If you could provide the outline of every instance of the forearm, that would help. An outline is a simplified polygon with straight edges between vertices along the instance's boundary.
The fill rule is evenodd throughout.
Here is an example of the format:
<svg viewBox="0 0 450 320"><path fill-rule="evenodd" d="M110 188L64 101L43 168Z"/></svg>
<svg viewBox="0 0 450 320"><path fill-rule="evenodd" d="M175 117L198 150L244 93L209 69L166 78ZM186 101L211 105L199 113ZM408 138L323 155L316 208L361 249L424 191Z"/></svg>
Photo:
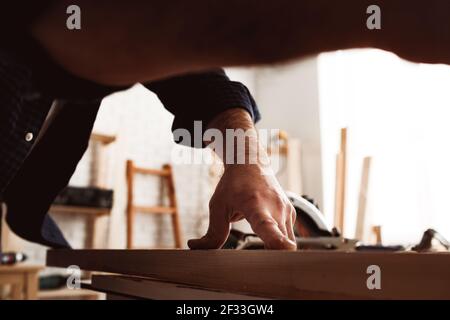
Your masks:
<svg viewBox="0 0 450 320"><path fill-rule="evenodd" d="M226 111L220 114L209 123L205 136L207 137L205 143L209 145L223 161L225 169L239 165L254 165L262 168L268 166L268 158L266 152L259 142L258 135L252 120L248 112L240 108L235 108ZM207 135L209 130L217 130L211 134ZM217 139L219 133L222 138ZM208 139L208 135L214 138Z"/></svg>
<svg viewBox="0 0 450 320"><path fill-rule="evenodd" d="M367 30L366 23L368 6L374 4L372 0L233 0L221 1L199 0L156 0L150 1L134 0L120 1L98 0L66 0L56 2L33 26L32 32L57 62L73 73L91 80L108 84L128 84L148 81L190 71L205 70L220 66L250 65L280 62L332 50L363 47L374 47L389 50L416 61L450 63L450 32L448 24L450 13L450 2L445 0L379 0L375 3L381 7L382 30ZM82 9L82 30L70 31L65 28L65 7L77 3Z"/></svg>
<svg viewBox="0 0 450 320"><path fill-rule="evenodd" d="M223 63L224 58L230 65L262 64L278 62L331 50L370 46L374 47L381 46L380 41L375 32L368 32L366 25L366 9L374 1L360 0L348 0L344 1L328 0L279 0L262 2L257 0L233 0L229 1L210 1L204 6L208 8L208 17L200 16L196 20L195 24L185 29L186 35L183 39L195 39L185 45L191 49L193 54L208 53L204 58L212 64ZM390 6L390 1L385 1L386 7Z"/></svg>
<svg viewBox="0 0 450 320"><path fill-rule="evenodd" d="M180 32L186 41L179 44L195 59L201 58L203 63L214 65L245 65L275 63L328 51L353 48L373 47L392 51L414 61L431 62L450 62L449 44L450 40L450 1L446 0L340 0L271 0L262 2L258 0L198 1L189 2L189 6L195 5L195 17L190 16ZM369 30L366 23L369 16L366 9L373 4L379 5L381 12L381 30Z"/></svg>
<svg viewBox="0 0 450 320"><path fill-rule="evenodd" d="M76 43L83 38L83 34L91 36L92 45L100 52L107 48L109 54L108 59L117 59L116 55L126 46L133 49L132 57L139 60L149 58L170 59L172 64L164 67L183 68L180 61L182 56L183 64L195 69L208 69L219 66L270 63L296 58L323 51L365 46L378 46L376 32L366 32L366 8L374 2L370 0L264 0L233 0L221 1L199 0L190 1L182 0L154 0L150 1L132 0L122 1L96 0L66 0L60 1L48 16L63 22L63 17L58 17L68 4L77 3L82 9L83 29L78 32L69 32L61 27L47 25L52 35L59 35ZM381 0L384 11L391 12L392 0ZM82 44L75 52L80 55L86 54ZM101 44L106 42L112 43L105 48ZM408 0L408 6L414 1ZM41 29L37 26L37 34Z"/></svg>

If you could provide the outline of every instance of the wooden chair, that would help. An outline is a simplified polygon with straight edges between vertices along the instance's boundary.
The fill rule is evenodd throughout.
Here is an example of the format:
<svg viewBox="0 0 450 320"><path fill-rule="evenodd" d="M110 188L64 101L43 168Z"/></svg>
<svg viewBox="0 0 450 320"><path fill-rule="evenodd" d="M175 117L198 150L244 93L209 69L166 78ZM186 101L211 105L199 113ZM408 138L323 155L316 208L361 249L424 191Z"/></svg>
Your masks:
<svg viewBox="0 0 450 320"><path fill-rule="evenodd" d="M175 193L175 189L171 166L167 164L161 169L154 169L142 168L135 166L133 161L129 160L127 162L127 181L128 191L127 214L127 249L133 249L134 245L134 230L135 214L138 212L148 214L167 214L171 216L175 245L176 248L182 248L182 238L179 219L179 215ZM134 204L134 179L136 174L155 176L160 177L166 183L169 202L169 206L138 206Z"/></svg>

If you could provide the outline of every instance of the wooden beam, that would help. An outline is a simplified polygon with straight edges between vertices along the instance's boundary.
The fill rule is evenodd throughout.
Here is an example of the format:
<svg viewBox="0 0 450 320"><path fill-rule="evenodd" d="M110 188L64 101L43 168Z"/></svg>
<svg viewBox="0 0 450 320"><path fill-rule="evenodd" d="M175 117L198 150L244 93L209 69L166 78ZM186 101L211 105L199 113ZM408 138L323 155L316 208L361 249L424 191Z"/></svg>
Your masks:
<svg viewBox="0 0 450 320"><path fill-rule="evenodd" d="M157 214L173 214L176 212L176 208L170 207L156 206L150 207L152 206L133 206L134 211L137 213Z"/></svg>
<svg viewBox="0 0 450 320"><path fill-rule="evenodd" d="M365 157L363 161L363 165L362 169L361 180L359 195L358 207L356 228L355 237L357 239L363 241L365 240L366 218L367 197L368 195L369 183L371 163L372 157Z"/></svg>
<svg viewBox="0 0 450 320"><path fill-rule="evenodd" d="M41 300L100 300L103 294L92 290L80 289L75 290L63 288L63 289L42 290L38 292L38 299Z"/></svg>
<svg viewBox="0 0 450 320"><path fill-rule="evenodd" d="M107 145L112 143L116 141L116 137L111 135L107 135L95 133L92 133L90 139L93 141L103 143L101 144Z"/></svg>
<svg viewBox="0 0 450 320"><path fill-rule="evenodd" d="M226 292L218 290L205 289L205 288L174 283L139 277L135 277L111 275L93 275L91 287L97 291L109 293L114 293L120 296L134 297L138 299L165 300L262 300L263 298Z"/></svg>
<svg viewBox="0 0 450 320"><path fill-rule="evenodd" d="M47 256L47 266L66 268L71 265L76 265L85 270L115 273L126 275L146 277L167 281L238 293L277 298L300 299L322 294L323 297L342 298L383 299L450 299L450 253L382 253L378 252L282 251L257 250L253 251L225 250L192 251L186 250L50 250ZM367 270L372 264L380 267L381 290L368 290L367 282L370 275Z"/></svg>
<svg viewBox="0 0 450 320"><path fill-rule="evenodd" d="M336 161L336 179L335 202L335 224L341 233L344 234L345 207L346 189L347 163L347 128L342 128L341 131L340 149Z"/></svg>
<svg viewBox="0 0 450 320"><path fill-rule="evenodd" d="M85 207L76 206L56 205L52 205L49 210L50 213L69 214L79 214L97 216L109 215L111 211L111 209L107 208Z"/></svg>
<svg viewBox="0 0 450 320"><path fill-rule="evenodd" d="M289 139L287 142L288 149L286 161L287 161L287 190L295 193L301 195L303 194L303 189L301 167L301 147L300 140L296 139Z"/></svg>
<svg viewBox="0 0 450 320"><path fill-rule="evenodd" d="M168 177L171 173L170 170L166 169L161 169L163 170L157 169L153 169L138 167L134 167L133 169L135 174L152 175L164 177Z"/></svg>
<svg viewBox="0 0 450 320"><path fill-rule="evenodd" d="M172 223L172 227L174 236L175 248L180 249L183 247L183 243L180 220L175 189L175 184L172 172L172 167L168 164L163 167L164 170L170 172L166 180L168 190L168 194L170 206L170 209L174 210L171 217Z"/></svg>
<svg viewBox="0 0 450 320"><path fill-rule="evenodd" d="M381 245L383 241L382 238L382 226L376 225L378 226L372 226L372 232L375 238L375 244L380 245Z"/></svg>

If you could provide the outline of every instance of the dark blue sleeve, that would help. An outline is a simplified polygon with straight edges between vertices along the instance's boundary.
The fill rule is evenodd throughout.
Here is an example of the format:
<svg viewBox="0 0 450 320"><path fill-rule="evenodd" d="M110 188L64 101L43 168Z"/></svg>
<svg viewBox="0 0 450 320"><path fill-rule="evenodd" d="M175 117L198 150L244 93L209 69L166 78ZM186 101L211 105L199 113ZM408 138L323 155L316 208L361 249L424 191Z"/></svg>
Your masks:
<svg viewBox="0 0 450 320"><path fill-rule="evenodd" d="M249 90L242 83L231 81L222 69L218 69L213 71L202 73L184 75L159 81L145 84L146 87L157 95L166 109L172 113L175 117L172 128L173 131L177 129L186 129L194 136L194 121L202 121L202 128L204 132L210 121L217 115L228 109L235 108L242 108L249 112L254 122L257 122L260 118L260 114L257 106ZM178 143L187 145L185 141L175 141ZM199 147L196 145L189 145L195 147Z"/></svg>

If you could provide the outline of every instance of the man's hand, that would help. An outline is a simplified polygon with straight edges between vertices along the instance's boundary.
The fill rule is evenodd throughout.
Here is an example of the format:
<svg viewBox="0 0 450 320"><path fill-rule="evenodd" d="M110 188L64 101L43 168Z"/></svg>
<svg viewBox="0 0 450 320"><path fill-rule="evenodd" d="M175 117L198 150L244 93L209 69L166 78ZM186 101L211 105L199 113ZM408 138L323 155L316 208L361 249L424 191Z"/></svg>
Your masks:
<svg viewBox="0 0 450 320"><path fill-rule="evenodd" d="M231 163L225 161L225 171L210 201L210 221L208 230L205 236L199 239L189 241L188 244L191 249L211 249L220 248L225 242L230 232L230 223L238 221L244 218L249 222L253 230L264 242L267 249L277 249L296 250L296 244L293 229L296 215L295 210L286 196L272 171L267 165L266 154L260 147L255 135L255 139L249 139L245 145L245 150L237 150L237 154L243 153L247 156L245 164ZM217 128L223 132L227 129L235 129L254 130L253 124L247 112L240 109L232 109L218 116L209 128ZM258 152L257 163L248 163L249 155L253 152ZM226 160L226 155L230 150L218 153ZM236 160L236 156L231 158Z"/></svg>
<svg viewBox="0 0 450 320"><path fill-rule="evenodd" d="M264 242L267 249L280 249L295 250L296 246L293 228L295 220L295 210L285 195L274 175L263 175L261 169L256 165L237 165L227 168L210 202L210 221L208 230L206 235L200 239L188 241L190 249L203 249L220 248L225 242L229 234L231 222L235 222L245 218L250 224L253 230Z"/></svg>

